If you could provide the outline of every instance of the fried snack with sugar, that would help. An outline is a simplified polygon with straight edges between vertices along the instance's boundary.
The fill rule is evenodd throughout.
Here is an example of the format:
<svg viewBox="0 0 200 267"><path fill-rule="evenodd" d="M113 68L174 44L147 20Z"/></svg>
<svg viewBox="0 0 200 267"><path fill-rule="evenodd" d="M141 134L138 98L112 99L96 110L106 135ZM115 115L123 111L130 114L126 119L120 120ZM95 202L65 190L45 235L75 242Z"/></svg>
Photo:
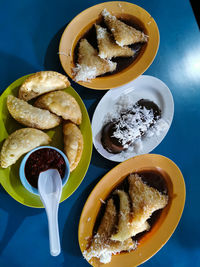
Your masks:
<svg viewBox="0 0 200 267"><path fill-rule="evenodd" d="M70 122L65 122L63 125L64 145L64 151L69 161L70 167L70 172L72 172L77 166L78 165L82 155L83 147L84 143L82 134L79 128L74 124Z"/></svg>
<svg viewBox="0 0 200 267"><path fill-rule="evenodd" d="M120 204L119 216L118 223L118 228L117 233L116 233L111 236L111 240L120 241L122 242L131 237L136 235L137 234L147 230L151 227L149 225L146 221L142 224L137 227L133 227L135 226L131 224L132 217L132 213L129 201L129 197L127 193L121 190L116 190L115 193L116 194L119 196Z"/></svg>
<svg viewBox="0 0 200 267"><path fill-rule="evenodd" d="M133 212L133 218L131 222L132 226L134 227L138 227L146 222L156 210L162 209L167 205L168 201L168 196L160 193L157 189L154 188L149 186L142 181L141 177L137 174L130 174L128 178L129 184L129 193L131 200Z"/></svg>
<svg viewBox="0 0 200 267"><path fill-rule="evenodd" d="M9 112L14 119L20 123L26 126L39 129L49 129L53 128L57 126L61 123L61 118L51 113L47 110L41 109L33 106L29 104L25 101L17 98L11 95L10 94L7 98L7 105Z"/></svg>
<svg viewBox="0 0 200 267"><path fill-rule="evenodd" d="M74 69L73 67L73 71L75 75L75 81L88 81L95 78L97 76L104 74L108 72L113 72L116 68L117 64L109 60L106 60L99 57L98 54L97 50L92 47L86 39L81 39L79 46L78 55L78 63Z"/></svg>
<svg viewBox="0 0 200 267"><path fill-rule="evenodd" d="M45 133L40 130L35 129L31 128L24 128L17 130L10 135L4 142L1 151L0 158L1 166L2 168L6 168L10 166L16 162L22 155L37 147L41 145L45 145L49 144L51 140L49 136Z"/></svg>
<svg viewBox="0 0 200 267"><path fill-rule="evenodd" d="M83 256L89 261L90 260L94 257L99 258L100 262L105 263L107 263L111 261L111 256L121 252L122 251L130 251L136 248L136 242L134 241L130 238L123 242L115 241L110 240L110 236L112 235L114 229L117 222L117 212L112 198L110 199L109 199L107 203L105 212L100 224L100 225L97 231L97 234L93 237L92 242L88 249L87 249L83 252Z"/></svg>
<svg viewBox="0 0 200 267"><path fill-rule="evenodd" d="M117 44L122 47L126 45L129 45L140 42L147 42L148 38L142 31L137 30L121 21L114 16L112 16L105 8L101 13L108 28L109 28L113 35Z"/></svg>
<svg viewBox="0 0 200 267"><path fill-rule="evenodd" d="M104 59L110 59L114 57L128 57L133 56L135 52L130 48L127 46L122 47L115 43L115 42L113 39L111 34L104 28L99 25L95 25L96 29L98 46L99 52L99 56Z"/></svg>
<svg viewBox="0 0 200 267"><path fill-rule="evenodd" d="M54 91L56 92L51 92L39 97L33 105L39 108L46 109L55 114L62 117L63 119L72 121L74 123L78 125L81 124L82 119L82 115L80 107L75 98L68 93L64 91Z"/></svg>
<svg viewBox="0 0 200 267"><path fill-rule="evenodd" d="M42 71L31 75L24 81L19 90L19 98L28 101L38 96L48 92L62 89L66 88L70 86L70 83L67 77L57 72L53 71Z"/></svg>

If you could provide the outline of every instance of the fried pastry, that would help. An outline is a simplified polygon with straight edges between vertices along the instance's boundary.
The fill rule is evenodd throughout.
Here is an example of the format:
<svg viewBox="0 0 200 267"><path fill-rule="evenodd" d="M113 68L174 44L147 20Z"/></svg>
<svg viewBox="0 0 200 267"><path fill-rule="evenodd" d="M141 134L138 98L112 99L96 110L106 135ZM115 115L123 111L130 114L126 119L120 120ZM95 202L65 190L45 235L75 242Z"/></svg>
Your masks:
<svg viewBox="0 0 200 267"><path fill-rule="evenodd" d="M128 57L133 56L135 52L130 48L127 46L122 47L115 43L116 42L112 39L112 35L104 28L98 25L95 25L96 29L98 46L99 52L99 56L104 59L110 59L113 57Z"/></svg>
<svg viewBox="0 0 200 267"><path fill-rule="evenodd" d="M93 238L90 247L83 252L83 256L89 261L90 259L94 257L99 258L101 263L107 263L111 261L111 257L116 254L122 251L128 251L132 250L136 248L136 242L135 242L130 238L123 242L115 241L113 241L109 239L115 227L115 225L117 221L117 212L112 198L108 200L105 212L100 224L99 229L98 227L97 233Z"/></svg>
<svg viewBox="0 0 200 267"><path fill-rule="evenodd" d="M39 97L36 101L34 105L35 106L39 108L46 109L55 114L62 117L63 119L72 121L76 124L81 124L82 119L82 115L81 110L77 102L73 96L64 91L54 91L56 92L51 92Z"/></svg>
<svg viewBox="0 0 200 267"><path fill-rule="evenodd" d="M112 16L105 8L102 12L102 15L107 26L109 28L113 35L117 44L122 47L126 45L130 45L139 42L147 42L147 35L146 35L142 32L130 26L119 20L114 16Z"/></svg>
<svg viewBox="0 0 200 267"><path fill-rule="evenodd" d="M20 156L41 145L45 145L50 143L51 140L49 136L45 133L39 130L31 128L23 128L14 132L7 138L3 144L1 151L0 157L1 165L2 168L6 168L15 163L20 157Z"/></svg>
<svg viewBox="0 0 200 267"><path fill-rule="evenodd" d="M72 172L77 166L81 158L83 149L83 137L79 128L74 124L70 122L65 122L63 126L64 142L64 151L69 161L70 167L70 172Z"/></svg>
<svg viewBox="0 0 200 267"><path fill-rule="evenodd" d="M17 98L11 95L10 94L7 98L7 106L10 113L13 118L20 123L26 126L39 129L49 129L53 128L57 126L61 123L61 118L60 118L54 114L50 113L48 110L44 110L33 106L29 104L25 101Z"/></svg>
<svg viewBox="0 0 200 267"><path fill-rule="evenodd" d="M73 69L75 76L75 81L87 81L91 79L93 79L97 76L104 74L108 72L113 72L116 68L117 64L109 60L106 60L99 57L98 54L97 50L92 47L88 42L86 39L81 39L79 46L78 55L78 63L74 69Z"/></svg>
<svg viewBox="0 0 200 267"><path fill-rule="evenodd" d="M111 240L120 241L122 242L133 236L134 236L139 233L149 229L150 226L149 226L148 222L145 222L137 227L133 227L132 223L131 225L132 218L132 214L130 204L129 197L127 193L121 190L116 190L115 194L118 194L120 201L119 221L118 222L118 229L117 233L116 233L111 236Z"/></svg>
<svg viewBox="0 0 200 267"><path fill-rule="evenodd" d="M141 177L137 174L131 174L128 179L129 183L129 194L131 199L133 211L133 218L131 222L132 226L137 228L144 224L150 217L154 211L164 208L167 205L168 201L168 196L166 195L161 194L158 190L154 188L149 186L142 181Z"/></svg>
<svg viewBox="0 0 200 267"><path fill-rule="evenodd" d="M67 77L57 72L53 71L42 71L34 74L28 77L21 86L19 90L19 98L24 100L27 101L32 99L40 95L48 92L62 89L66 88L70 86L70 83Z"/></svg>

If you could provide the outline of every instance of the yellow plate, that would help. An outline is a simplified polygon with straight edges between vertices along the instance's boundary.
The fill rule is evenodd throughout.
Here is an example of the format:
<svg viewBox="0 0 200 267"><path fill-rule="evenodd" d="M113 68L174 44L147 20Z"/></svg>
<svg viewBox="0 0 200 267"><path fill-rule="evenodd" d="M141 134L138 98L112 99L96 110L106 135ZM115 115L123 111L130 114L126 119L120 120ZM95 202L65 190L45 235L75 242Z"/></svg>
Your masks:
<svg viewBox="0 0 200 267"><path fill-rule="evenodd" d="M100 199L106 199L112 190L130 173L147 170L155 170L160 172L164 178L167 184L169 197L169 203L162 211L160 216L149 232L142 237L136 250L128 253L123 253L113 256L111 262L105 265L109 267L124 267L137 266L148 260L151 257L165 244L173 233L181 217L183 211L185 200L185 183L181 172L177 166L169 159L163 156L154 154L144 154L127 160L124 162L118 165L105 175L95 187L88 198L82 212L79 224L79 230L78 232L80 248L82 252L86 249L87 239L92 236L92 232L101 204ZM95 257L89 262L93 266L106 266L100 263Z"/></svg>
<svg viewBox="0 0 200 267"><path fill-rule="evenodd" d="M92 134L90 120L86 109L80 97L72 87L69 87L64 90L72 95L77 101L80 106L82 113L82 122L80 126L80 129L83 135L84 142L84 146L82 156L80 161L77 167L70 175L69 179L67 183L63 188L61 199L61 202L68 198L76 189L80 184L84 177L87 171L90 162L92 151ZM19 159L16 164L3 170L0 166L0 182L4 188L14 199L23 204L27 206L38 208L42 208L43 206L39 196L32 194L24 188L20 181L19 174L19 168L21 160ZM10 134L16 130L25 127L13 119L9 113L7 108L6 101L7 95L11 94L17 96L19 87L29 75L20 78L11 84L3 93L0 98L0 150L6 137ZM45 131L52 139L51 145L63 150L63 144L62 127L61 125L53 129Z"/></svg>
<svg viewBox="0 0 200 267"><path fill-rule="evenodd" d="M72 78L73 78L72 68L74 67L73 56L76 45L79 40L92 26L99 18L101 11L105 8L114 15L121 18L129 16L134 17L134 20L144 29L145 33L149 36L147 44L142 48L139 55L133 63L123 70L115 74L103 77L96 78L88 82L77 82L81 85L93 89L109 89L120 86L129 82L133 80L142 74L149 67L156 55L159 45L159 31L156 23L149 13L142 8L134 4L126 2L121 2L115 1L113 2L108 2L99 4L91 7L85 10L78 15L69 23L64 32L61 38L59 49L59 55L61 63L66 73Z"/></svg>

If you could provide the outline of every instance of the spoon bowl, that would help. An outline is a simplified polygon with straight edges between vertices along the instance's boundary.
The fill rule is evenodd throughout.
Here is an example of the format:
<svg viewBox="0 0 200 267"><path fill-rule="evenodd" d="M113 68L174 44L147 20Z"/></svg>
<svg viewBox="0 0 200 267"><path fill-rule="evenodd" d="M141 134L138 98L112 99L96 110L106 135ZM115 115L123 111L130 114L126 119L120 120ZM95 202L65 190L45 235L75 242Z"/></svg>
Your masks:
<svg viewBox="0 0 200 267"><path fill-rule="evenodd" d="M60 175L57 169L48 169L48 170L40 173L38 181L38 187L39 195L43 204L45 208L48 220L49 234L50 248L50 252L52 256L56 256L60 254L60 242L58 224L58 209L62 191L62 183Z"/></svg>

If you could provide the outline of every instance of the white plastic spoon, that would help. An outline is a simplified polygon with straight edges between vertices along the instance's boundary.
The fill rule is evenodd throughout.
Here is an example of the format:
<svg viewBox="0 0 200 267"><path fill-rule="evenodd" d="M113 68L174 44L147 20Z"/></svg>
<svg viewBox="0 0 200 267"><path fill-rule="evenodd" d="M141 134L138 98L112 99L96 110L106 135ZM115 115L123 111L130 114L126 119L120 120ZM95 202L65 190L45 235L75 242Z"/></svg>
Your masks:
<svg viewBox="0 0 200 267"><path fill-rule="evenodd" d="M39 194L45 208L47 214L49 231L50 251L50 252L52 256L56 256L60 254L60 242L58 226L58 209L62 191L62 183L60 175L57 169L50 169L48 170L40 173L38 181L38 188Z"/></svg>

